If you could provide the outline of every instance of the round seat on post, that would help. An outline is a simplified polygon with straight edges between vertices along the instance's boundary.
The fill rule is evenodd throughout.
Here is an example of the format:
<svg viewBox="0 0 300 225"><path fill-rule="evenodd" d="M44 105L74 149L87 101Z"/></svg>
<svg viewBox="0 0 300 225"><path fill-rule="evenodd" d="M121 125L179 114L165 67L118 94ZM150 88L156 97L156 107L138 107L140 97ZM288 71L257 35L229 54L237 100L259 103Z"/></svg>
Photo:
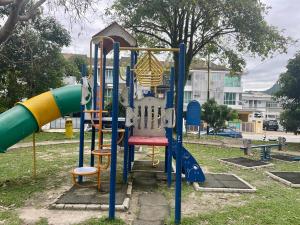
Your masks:
<svg viewBox="0 0 300 225"><path fill-rule="evenodd" d="M92 167L77 167L71 171L72 176L73 184L82 187L91 187L91 185L85 186L81 185L77 182L76 181L76 177L81 176L90 176L97 175L97 187L99 191L100 189L100 174L98 168Z"/></svg>

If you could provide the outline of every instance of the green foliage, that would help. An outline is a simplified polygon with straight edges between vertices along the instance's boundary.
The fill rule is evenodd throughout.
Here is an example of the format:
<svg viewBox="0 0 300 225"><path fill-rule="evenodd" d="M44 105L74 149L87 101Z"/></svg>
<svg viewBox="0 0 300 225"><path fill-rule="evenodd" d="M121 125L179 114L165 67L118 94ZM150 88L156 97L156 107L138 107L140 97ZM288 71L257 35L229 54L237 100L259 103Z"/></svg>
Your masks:
<svg viewBox="0 0 300 225"><path fill-rule="evenodd" d="M294 132L296 134L298 129L300 128L300 107L299 107L295 109L285 109L280 115L280 124L288 131Z"/></svg>
<svg viewBox="0 0 300 225"><path fill-rule="evenodd" d="M62 79L66 74L66 62L61 53L61 48L70 44L70 36L66 30L52 18L40 18L24 26L19 26L14 34L9 38L4 46L0 50L0 96L1 108L3 109L12 107L15 103L23 98L27 98L62 85Z"/></svg>
<svg viewBox="0 0 300 225"><path fill-rule="evenodd" d="M40 220L35 223L35 225L48 225L48 219L46 218L41 218Z"/></svg>
<svg viewBox="0 0 300 225"><path fill-rule="evenodd" d="M68 61L69 70L67 71L67 75L70 76L75 76L77 81L79 81L81 79L81 75L82 65L87 64L87 58L83 56L79 55L74 55L76 56L72 56L70 59L66 60Z"/></svg>
<svg viewBox="0 0 300 225"><path fill-rule="evenodd" d="M236 110L233 110L225 105L218 105L217 103L214 99L210 99L202 105L202 111L203 109L202 117L204 121L208 123L208 125L214 129L214 131L217 131L225 126L225 121L234 120L232 119L237 119L238 115Z"/></svg>
<svg viewBox="0 0 300 225"><path fill-rule="evenodd" d="M286 65L287 70L286 72L280 75L279 83L280 89L276 94L276 95L279 99L283 99L284 107L288 107L289 108L293 106L293 105L297 106L300 102L300 52L298 52L295 56L295 58L289 60L287 66ZM284 101L288 99L290 101Z"/></svg>
<svg viewBox="0 0 300 225"><path fill-rule="evenodd" d="M188 76L188 72L194 56L199 55L207 55L208 52L221 56L222 62L227 64L230 68L232 73L241 72L245 64L242 54L246 52L266 58L271 55L276 51L285 52L287 44L292 40L283 36L275 27L268 24L265 19L268 7L258 0L198 0L200 1L188 0L184 1L178 0L156 0L150 1L142 0L116 0L107 13L112 15L136 35L141 45L169 47L178 47L179 43L183 42L186 46L186 80ZM178 60L177 53L174 53L175 69L178 67Z"/></svg>
<svg viewBox="0 0 300 225"><path fill-rule="evenodd" d="M78 70L81 71L82 67L83 64L87 64L87 57L79 55L74 55L76 56L73 56L68 60L75 64Z"/></svg>
<svg viewBox="0 0 300 225"><path fill-rule="evenodd" d="M287 131L291 131L296 133L300 126L300 68L300 53L297 53L293 59L290 59L286 67L287 71L281 74L278 82L279 84L279 89L277 93L275 93L276 98L280 101L285 111L281 114L280 119L283 126Z"/></svg>
<svg viewBox="0 0 300 225"><path fill-rule="evenodd" d="M118 116L121 117L125 117L126 115L126 109L119 101L118 106ZM111 116L112 110L112 101L110 102L105 106L105 111L106 109Z"/></svg>

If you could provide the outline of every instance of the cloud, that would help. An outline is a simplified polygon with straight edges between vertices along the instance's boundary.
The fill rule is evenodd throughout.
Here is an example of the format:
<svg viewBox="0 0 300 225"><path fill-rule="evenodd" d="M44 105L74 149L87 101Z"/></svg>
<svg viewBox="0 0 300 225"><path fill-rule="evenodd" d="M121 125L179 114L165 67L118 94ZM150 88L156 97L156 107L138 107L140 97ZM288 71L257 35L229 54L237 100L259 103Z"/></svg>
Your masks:
<svg viewBox="0 0 300 225"><path fill-rule="evenodd" d="M63 48L63 52L67 53L71 53L84 54L89 55L89 47L92 36L98 32L106 27L110 22L108 18L104 18L105 10L108 7L112 4L112 1L107 0L103 0L100 4L95 5L86 11L84 18L77 21L71 21L70 16L66 13L62 7L58 7L57 9L53 10L54 9L49 9L47 5L44 6L44 10L46 15L54 16L60 24L62 24L70 33L72 40L71 45Z"/></svg>
<svg viewBox="0 0 300 225"><path fill-rule="evenodd" d="M285 67L289 59L293 57L298 50L300 50L300 44L289 47L287 54L276 54L273 58L262 61L258 58L246 57L247 66L246 67L246 75L243 76L242 81L246 90L264 90L272 86L277 80L280 74L285 71ZM72 53L89 54L89 43L92 36L99 31L107 26L111 22L104 16L104 9L110 5L107 4L112 4L111 1L105 0L102 4L97 6L96 13L92 11L87 13L86 18L87 20L82 23L70 24L69 20L63 12L57 14L56 16L61 23L70 31L72 38L72 43L70 46L63 49L64 52ZM266 17L269 24L278 27L278 29L283 31L286 36L290 36L294 39L300 39L300 0L290 0L286 1L282 0L261 0L265 4L272 7Z"/></svg>
<svg viewBox="0 0 300 225"><path fill-rule="evenodd" d="M247 64L246 69L247 73L242 79L245 90L264 90L268 88L274 84L278 79L280 74L286 71L286 66L289 59L294 57L295 53L300 49L299 42L297 44L289 47L287 53L288 54L278 54L271 58L264 61L260 61L260 59L247 58ZM300 13L299 15L300 7L300 0L291 0L287 1L277 0L264 0L263 2L268 5L272 7L269 12L266 18L269 24L278 27L279 30L283 30L284 34L291 37L295 40L300 39Z"/></svg>

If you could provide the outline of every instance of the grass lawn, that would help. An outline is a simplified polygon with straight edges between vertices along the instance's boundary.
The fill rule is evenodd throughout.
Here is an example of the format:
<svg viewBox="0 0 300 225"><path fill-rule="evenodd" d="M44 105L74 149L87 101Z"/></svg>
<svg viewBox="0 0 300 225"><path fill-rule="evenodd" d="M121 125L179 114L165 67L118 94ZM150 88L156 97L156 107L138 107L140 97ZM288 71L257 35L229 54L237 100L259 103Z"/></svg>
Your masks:
<svg viewBox="0 0 300 225"><path fill-rule="evenodd" d="M222 148L190 144L186 146L202 166L207 170L211 172L228 172L236 174L257 188L257 192L252 194L222 194L222 198L217 194L208 194L194 191L192 187L183 182L183 190L182 194L183 212L188 204L196 203L210 209L194 211L192 214L184 214L182 220L182 224L245 224L249 225L262 224L278 224L282 225L299 224L300 218L300 190L287 187L267 177L264 172L269 169L249 170L244 170L223 164L217 161L218 158L229 157L242 156L242 152L238 149ZM33 199L44 191L56 189L67 183L71 183L69 171L78 164L78 144L64 144L66 145L43 146L37 147L37 159L38 175L36 179L32 179L32 148L24 148L16 149L0 155L0 224L23 224L18 215L18 209L24 206L27 200ZM275 166L268 170L295 171L300 171L300 163L286 163L279 161L274 161ZM51 133L41 133L38 140L60 140L65 134ZM110 223L104 219L91 219L80 224L125 224L120 219ZM169 189L164 185L160 185L160 191L172 202L174 198L174 188ZM118 180L121 179L122 164L122 160L119 159L118 172ZM225 197L229 202L234 200L236 204L227 204L225 199L221 205L217 202ZM42 218L35 224L48 224L47 219ZM212 204L201 199L210 196L208 200L215 200ZM104 174L103 179L107 179L108 174ZM85 157L87 164L89 157ZM167 223L172 224L172 219ZM295 150L299 147L294 146ZM175 216L171 215L171 219Z"/></svg>
<svg viewBox="0 0 300 225"><path fill-rule="evenodd" d="M199 212L192 216L183 217L182 224L188 225L197 224L243 224L247 225L264 224L285 225L300 224L300 190L287 187L267 177L264 172L268 170L293 171L300 171L300 163L287 163L279 161L272 161L276 165L272 168L255 170L245 170L230 166L217 162L217 159L229 157L235 157L243 155L239 149L228 149L213 147L205 147L191 144L186 146L189 150L202 166L210 172L225 172L234 173L257 188L257 192L253 194L240 194L237 199L244 204L237 206L229 206L203 213ZM194 189L190 186L184 184L183 189L183 201L190 201L189 195ZM161 189L170 199L175 197L166 188ZM198 192L196 196L200 197L204 194ZM173 224L172 220L168 223Z"/></svg>

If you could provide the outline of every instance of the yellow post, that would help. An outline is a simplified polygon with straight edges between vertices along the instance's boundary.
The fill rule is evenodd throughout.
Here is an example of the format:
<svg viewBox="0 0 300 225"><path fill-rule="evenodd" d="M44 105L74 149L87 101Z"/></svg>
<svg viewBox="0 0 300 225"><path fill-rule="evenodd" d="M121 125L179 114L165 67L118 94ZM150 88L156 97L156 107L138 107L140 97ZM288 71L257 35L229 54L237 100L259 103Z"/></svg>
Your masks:
<svg viewBox="0 0 300 225"><path fill-rule="evenodd" d="M33 178L36 178L36 146L35 137L35 133L33 133Z"/></svg>
<svg viewBox="0 0 300 225"><path fill-rule="evenodd" d="M73 127L72 120L71 118L67 118L65 124L65 134L67 138L73 138Z"/></svg>

